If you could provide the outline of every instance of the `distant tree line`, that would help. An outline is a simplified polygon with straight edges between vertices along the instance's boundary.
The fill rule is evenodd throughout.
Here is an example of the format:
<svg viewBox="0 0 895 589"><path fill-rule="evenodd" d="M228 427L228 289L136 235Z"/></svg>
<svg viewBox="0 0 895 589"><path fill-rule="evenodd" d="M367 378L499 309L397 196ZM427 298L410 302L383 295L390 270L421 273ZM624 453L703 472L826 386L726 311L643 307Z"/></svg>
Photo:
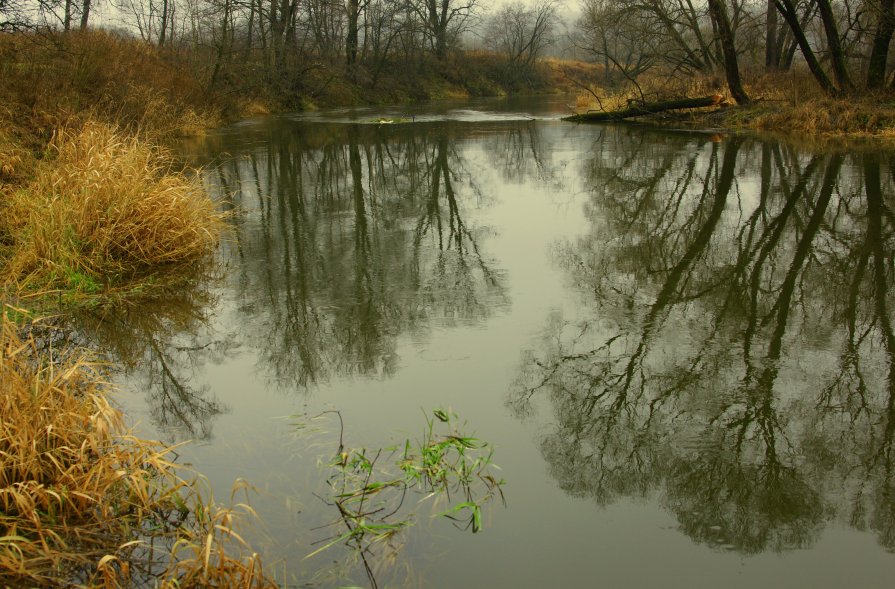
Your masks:
<svg viewBox="0 0 895 589"><path fill-rule="evenodd" d="M417 64L420 68L430 61L443 62L451 51L461 46L463 34L483 35L487 49L504 54L509 65L530 66L543 50L553 42L558 0L541 0L504 5L490 15L481 0L0 0L0 30L39 28L69 31L99 24L93 14L98 3L103 1L106 15L115 13L115 18L103 18L102 27L118 22L121 28L147 42L194 55L208 65L212 86L236 66L241 76L246 74L245 64L252 64L252 74L272 79L297 78L311 70L333 70L334 66L346 67L349 73L362 72L373 86L383 72L396 65Z"/></svg>

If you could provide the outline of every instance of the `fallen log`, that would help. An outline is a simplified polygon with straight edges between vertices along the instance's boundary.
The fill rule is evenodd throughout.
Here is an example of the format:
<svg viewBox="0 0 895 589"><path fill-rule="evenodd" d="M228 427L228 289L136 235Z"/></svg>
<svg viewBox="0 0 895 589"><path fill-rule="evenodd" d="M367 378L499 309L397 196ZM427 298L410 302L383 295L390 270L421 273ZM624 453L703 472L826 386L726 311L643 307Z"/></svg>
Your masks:
<svg viewBox="0 0 895 589"><path fill-rule="evenodd" d="M565 117L561 120L576 122L604 122L654 114L670 110L701 108L715 106L721 103L722 95L716 95L697 98L690 98L650 103L639 103L630 105L625 109L613 111L590 111Z"/></svg>

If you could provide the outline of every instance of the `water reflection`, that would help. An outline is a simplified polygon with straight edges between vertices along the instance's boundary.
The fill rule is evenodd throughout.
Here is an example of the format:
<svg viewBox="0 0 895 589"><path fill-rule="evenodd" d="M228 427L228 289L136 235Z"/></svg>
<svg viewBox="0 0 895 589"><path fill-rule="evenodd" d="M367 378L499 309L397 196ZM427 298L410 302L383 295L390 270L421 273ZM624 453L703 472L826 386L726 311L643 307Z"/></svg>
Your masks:
<svg viewBox="0 0 895 589"><path fill-rule="evenodd" d="M221 364L231 357L238 343L232 334L218 334L209 326L209 315L217 304L211 286L220 279L213 275L207 264L201 264L192 275L179 282L175 288L166 288L136 305L115 309L114 313L85 310L74 317L78 330L89 334L97 348L103 350L129 378L137 389L145 392L152 422L171 439L209 440L212 436L214 418L227 411L226 405L219 401L207 383L196 382L195 374L207 364Z"/></svg>
<svg viewBox="0 0 895 589"><path fill-rule="evenodd" d="M216 183L225 194L232 194L237 208L238 289L248 331L273 379L284 386L305 388L336 375L392 375L397 368L396 339L403 332L419 336L434 322L447 326L480 322L509 303L505 279L483 248L490 229L471 220L469 210L487 206L489 197L479 185L469 163L458 153L452 127L431 125L426 133L396 126L388 129L371 125L282 125L271 126L262 145L221 162L214 169Z"/></svg>
<svg viewBox="0 0 895 589"><path fill-rule="evenodd" d="M538 490L511 494L508 517L493 528L483 560L500 553L542 553L558 537L552 559L575 554L586 534L613 545L631 529L649 530L653 520L593 531L600 514L551 494L559 518L542 515L545 494L552 493L526 443L533 429L504 422L503 394L519 347L531 346L508 400L514 415L538 419L539 449L557 483L570 495L625 509L631 497L659 503L689 538L713 549L749 554L814 546L832 521L872 532L888 550L895 550L895 485L892 442L895 430L895 353L890 292L895 271L895 164L883 154L813 153L774 142L616 127L586 128L545 122L357 124L276 120L213 135L202 146L206 181L232 211L233 233L223 246L221 278L172 297L171 303L98 322L99 334L134 373L135 388L146 390L153 420L173 437L211 438L216 419L231 406L235 416L218 420L219 439L202 448L202 458L223 454L234 475L265 481L298 497L313 497L313 470L283 468L297 450L276 437L268 417L332 403L355 416L374 437L408 426L408 414L421 405L465 404L481 438L498 441L497 463L506 465L511 488ZM292 547L293 563L309 552L294 537L320 514L276 507L276 546ZM525 582L533 571L507 562L468 570L513 571ZM558 564L549 572L567 584L587 582L588 571L558 571ZM439 551L415 540L409 543L415 566ZM548 243L551 257L571 288L565 291L540 253ZM691 550L690 565L712 559L710 551ZM531 335L554 306L541 339L532 344ZM618 560L615 574L627 574L630 562ZM519 533L530 522L545 534ZM389 377L388 387L368 382Z"/></svg>
<svg viewBox="0 0 895 589"><path fill-rule="evenodd" d="M558 483L570 494L607 504L622 497L658 494L683 531L697 542L747 553L810 546L827 520L838 519L858 529L872 529L886 548L895 550L895 479L892 475L895 422L895 345L890 312L893 269L893 165L877 155L806 154L780 144L731 139L608 132L594 144L583 172L592 190L585 209L592 228L588 236L558 248L555 257L578 288L587 311L574 321L552 316L539 347L528 354L508 404L519 416L530 415L546 402L555 424L541 442L541 451Z"/></svg>

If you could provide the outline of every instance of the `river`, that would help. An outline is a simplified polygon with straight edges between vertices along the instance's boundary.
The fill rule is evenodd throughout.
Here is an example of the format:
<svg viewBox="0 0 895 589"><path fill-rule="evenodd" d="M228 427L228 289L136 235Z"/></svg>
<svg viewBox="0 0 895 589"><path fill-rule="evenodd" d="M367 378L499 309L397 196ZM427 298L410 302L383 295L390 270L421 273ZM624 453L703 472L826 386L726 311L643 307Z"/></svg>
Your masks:
<svg viewBox="0 0 895 589"><path fill-rule="evenodd" d="M226 127L184 147L233 226L211 266L170 300L104 317L90 328L121 365L119 401L142 435L192 443L179 449L180 460L207 476L216 499L226 501L236 478L253 484L250 500L260 519L249 534L270 570L287 586L530 587L889 587L895 576L895 297L895 152L822 150L744 135L561 123L562 100L487 101L387 109L345 109L271 117ZM364 448L384 477L394 475L405 442L421 438L436 408L453 414L456 431L490 443L493 480L502 479L505 504L480 486L482 530L439 515L459 499L403 490L389 522L413 523L361 554L339 542L306 559L345 531L332 497L340 491L331 463L341 449Z"/></svg>

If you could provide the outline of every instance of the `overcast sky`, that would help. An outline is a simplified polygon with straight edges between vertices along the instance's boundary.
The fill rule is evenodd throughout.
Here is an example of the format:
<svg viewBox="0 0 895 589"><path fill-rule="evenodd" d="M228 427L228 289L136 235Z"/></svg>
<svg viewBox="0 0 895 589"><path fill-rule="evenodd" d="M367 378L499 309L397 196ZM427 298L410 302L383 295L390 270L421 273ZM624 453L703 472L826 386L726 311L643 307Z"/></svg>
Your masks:
<svg viewBox="0 0 895 589"><path fill-rule="evenodd" d="M112 6L112 2L94 0L92 10L92 18L94 23L115 26L132 26L133 16L118 10ZM558 0L559 12L562 21L571 25L577 17L580 11L580 0ZM535 4L538 0L479 0L479 5L485 16L502 6L519 2L529 5Z"/></svg>

